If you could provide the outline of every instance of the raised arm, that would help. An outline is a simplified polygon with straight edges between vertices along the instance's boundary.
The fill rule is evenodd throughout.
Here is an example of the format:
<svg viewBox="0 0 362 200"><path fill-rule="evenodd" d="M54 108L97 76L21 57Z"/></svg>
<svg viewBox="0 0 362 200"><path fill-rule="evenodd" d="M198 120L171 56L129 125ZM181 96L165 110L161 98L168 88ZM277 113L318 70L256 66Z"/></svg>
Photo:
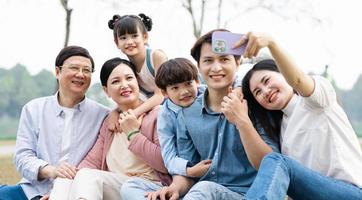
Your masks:
<svg viewBox="0 0 362 200"><path fill-rule="evenodd" d="M314 89L314 82L312 78L306 74L300 69L297 66L291 58L279 45L272 37L266 34L258 34L250 32L247 35L247 40L244 38L241 39L237 45L238 46L247 41L247 46L243 57L253 58L251 57L256 56L261 48L266 47L269 49L276 63L278 68L281 73L285 78L289 85L301 95L304 96L310 96Z"/></svg>
<svg viewBox="0 0 362 200"><path fill-rule="evenodd" d="M134 112L137 117L149 111L155 107L155 106L159 105L163 102L164 98L160 89L156 87L154 93L154 95L141 105L135 109L134 108ZM154 69L155 73L156 73L161 64L167 61L167 57L165 53L164 52L160 50L156 50L152 55L152 59L154 64Z"/></svg>

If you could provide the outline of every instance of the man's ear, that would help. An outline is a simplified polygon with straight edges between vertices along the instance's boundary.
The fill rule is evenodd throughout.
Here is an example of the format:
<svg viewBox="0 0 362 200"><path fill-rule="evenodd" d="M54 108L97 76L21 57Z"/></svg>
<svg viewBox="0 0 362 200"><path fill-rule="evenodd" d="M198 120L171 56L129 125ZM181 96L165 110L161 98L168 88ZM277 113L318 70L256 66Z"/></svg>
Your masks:
<svg viewBox="0 0 362 200"><path fill-rule="evenodd" d="M60 75L61 71L60 67L56 66L55 69L55 77L58 79Z"/></svg>
<svg viewBox="0 0 362 200"><path fill-rule="evenodd" d="M242 61L242 57L238 58L240 59L235 59L235 61L237 65L238 68L240 66Z"/></svg>

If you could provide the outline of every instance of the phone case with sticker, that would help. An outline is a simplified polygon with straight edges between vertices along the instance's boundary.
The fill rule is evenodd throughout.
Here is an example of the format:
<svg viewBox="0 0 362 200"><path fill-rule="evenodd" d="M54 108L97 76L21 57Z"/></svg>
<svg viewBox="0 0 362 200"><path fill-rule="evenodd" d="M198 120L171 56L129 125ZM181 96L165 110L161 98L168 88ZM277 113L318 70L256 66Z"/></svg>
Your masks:
<svg viewBox="0 0 362 200"><path fill-rule="evenodd" d="M246 47L246 43L241 46L241 47L233 49L232 47L236 44L236 42L240 40L240 39L246 35L242 34L234 33L223 31L214 31L212 35L212 48L213 52L220 54L229 55L242 55L244 52Z"/></svg>

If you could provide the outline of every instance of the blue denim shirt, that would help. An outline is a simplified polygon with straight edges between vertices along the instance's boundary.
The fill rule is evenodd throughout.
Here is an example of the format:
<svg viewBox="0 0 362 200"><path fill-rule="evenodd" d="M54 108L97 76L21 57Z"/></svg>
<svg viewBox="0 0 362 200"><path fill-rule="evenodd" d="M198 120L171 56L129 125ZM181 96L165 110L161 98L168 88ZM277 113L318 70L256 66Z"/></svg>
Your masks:
<svg viewBox="0 0 362 200"><path fill-rule="evenodd" d="M204 95L200 95L190 107L182 109L177 118L177 146L180 157L190 161L193 165L204 159L212 159L212 164L207 172L200 180L212 181L222 185L235 192L240 193L246 193L258 172L252 166L248 159L245 151L240 139L239 133L235 125L229 123L223 114L214 112L207 107L205 98L208 92L206 91ZM264 141L275 151L279 152L277 144L270 139L263 131L258 131Z"/></svg>
<svg viewBox="0 0 362 200"><path fill-rule="evenodd" d="M61 155L61 147L62 135L64 127L64 112L58 102L57 95L34 99L26 104L22 110L18 128L15 152L14 159L16 167L23 177L19 184L20 184L26 196L30 199L38 195L45 195L51 188L52 180L46 179L38 182L38 173L40 168L48 164L53 165L57 165ZM87 98L74 107L75 111L72 119L73 123L70 148L69 153L69 158L68 162L72 165L78 165L96 141L101 124L108 113L109 109Z"/></svg>
<svg viewBox="0 0 362 200"><path fill-rule="evenodd" d="M180 175L186 176L186 168L188 161L178 156L176 145L176 125L177 121L176 117L178 113L181 109L181 107L175 104L169 99L167 99L161 108L158 115L157 126L157 131L161 149L162 156L166 167L171 175L179 174Z"/></svg>
<svg viewBox="0 0 362 200"><path fill-rule="evenodd" d="M157 131L158 133L162 156L166 167L171 175L180 175L187 176L186 169L188 161L178 156L176 140L177 130L176 132L177 116L182 107L175 104L169 99L167 99L161 108L158 115L157 126ZM198 86L198 96L205 92L206 87L205 85Z"/></svg>

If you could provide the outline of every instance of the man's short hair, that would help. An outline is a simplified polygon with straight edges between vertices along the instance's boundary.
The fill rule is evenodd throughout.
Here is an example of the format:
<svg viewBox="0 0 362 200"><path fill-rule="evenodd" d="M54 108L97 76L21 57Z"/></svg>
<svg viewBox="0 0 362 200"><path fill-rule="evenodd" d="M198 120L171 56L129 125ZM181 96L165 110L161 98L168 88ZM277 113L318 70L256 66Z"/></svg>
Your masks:
<svg viewBox="0 0 362 200"><path fill-rule="evenodd" d="M89 53L88 50L82 47L76 46L67 46L60 51L56 58L55 62L55 66L58 67L62 66L65 60L73 56L80 56L85 57L90 59L92 65L92 69L94 69L94 63L93 59Z"/></svg>
<svg viewBox="0 0 362 200"><path fill-rule="evenodd" d="M198 39L195 43L191 49L191 55L199 65L200 62L201 50L203 44L206 43L212 44L212 36L213 32L218 31L223 31L230 32L229 30L223 29L215 29L205 34ZM234 55L235 61L236 61L240 60L241 56L242 55Z"/></svg>
<svg viewBox="0 0 362 200"><path fill-rule="evenodd" d="M198 72L197 68L192 62L185 58L174 58L176 59L171 59L163 63L159 68L155 77L155 82L158 87L163 90L166 90L166 87L172 85L184 82L193 80L198 81Z"/></svg>

